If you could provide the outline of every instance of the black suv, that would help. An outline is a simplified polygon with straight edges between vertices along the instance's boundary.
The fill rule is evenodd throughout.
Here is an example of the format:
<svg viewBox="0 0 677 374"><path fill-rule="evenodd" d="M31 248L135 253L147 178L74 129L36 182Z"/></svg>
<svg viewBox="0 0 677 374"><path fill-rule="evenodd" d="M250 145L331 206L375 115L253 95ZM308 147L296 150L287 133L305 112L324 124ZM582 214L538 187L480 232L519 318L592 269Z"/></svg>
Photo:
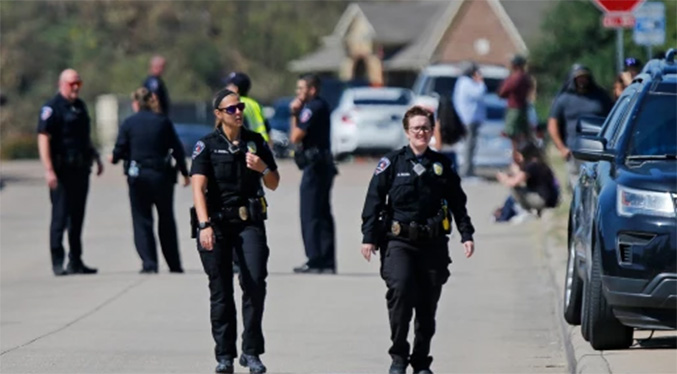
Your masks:
<svg viewBox="0 0 677 374"><path fill-rule="evenodd" d="M674 61L675 52L672 48L663 60L652 60L624 91L607 118L583 118L579 120L576 143L571 147L574 157L583 163L570 207L568 245L569 255L564 294L564 317L571 326L581 324L582 335L597 350L628 348L633 342L633 328L650 329L676 329L677 310L677 66Z"/></svg>

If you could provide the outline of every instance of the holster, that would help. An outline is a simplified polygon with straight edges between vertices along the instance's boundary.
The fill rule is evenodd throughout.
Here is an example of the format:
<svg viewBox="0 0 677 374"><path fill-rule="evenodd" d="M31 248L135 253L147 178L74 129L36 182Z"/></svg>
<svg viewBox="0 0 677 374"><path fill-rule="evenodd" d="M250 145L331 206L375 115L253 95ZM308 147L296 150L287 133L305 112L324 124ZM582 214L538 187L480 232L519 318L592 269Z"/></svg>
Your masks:
<svg viewBox="0 0 677 374"><path fill-rule="evenodd" d="M294 154L294 160L298 168L302 170L311 165L318 162L325 161L331 161L331 153L328 151L321 150L317 147L313 147L308 149L298 149Z"/></svg>
<svg viewBox="0 0 677 374"><path fill-rule="evenodd" d="M189 210L190 218L190 226L191 238L196 238L199 230L198 225L198 220L195 207L191 207Z"/></svg>

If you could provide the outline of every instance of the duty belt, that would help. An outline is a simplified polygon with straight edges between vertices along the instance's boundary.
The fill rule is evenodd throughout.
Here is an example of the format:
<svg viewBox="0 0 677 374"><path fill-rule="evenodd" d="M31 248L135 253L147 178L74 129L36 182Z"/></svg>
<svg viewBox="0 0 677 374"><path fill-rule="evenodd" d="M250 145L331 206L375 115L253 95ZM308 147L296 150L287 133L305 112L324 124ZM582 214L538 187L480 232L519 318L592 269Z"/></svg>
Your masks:
<svg viewBox="0 0 677 374"><path fill-rule="evenodd" d="M394 220L393 220L390 227L390 233L395 237L408 239L412 241L425 240L433 239L441 236L442 231L440 225L432 225L420 224L416 222L404 223Z"/></svg>
<svg viewBox="0 0 677 374"><path fill-rule="evenodd" d="M241 223L246 222L259 222L265 220L267 217L267 203L264 197L254 198L248 200L248 205L224 207L212 216L212 220L216 222Z"/></svg>

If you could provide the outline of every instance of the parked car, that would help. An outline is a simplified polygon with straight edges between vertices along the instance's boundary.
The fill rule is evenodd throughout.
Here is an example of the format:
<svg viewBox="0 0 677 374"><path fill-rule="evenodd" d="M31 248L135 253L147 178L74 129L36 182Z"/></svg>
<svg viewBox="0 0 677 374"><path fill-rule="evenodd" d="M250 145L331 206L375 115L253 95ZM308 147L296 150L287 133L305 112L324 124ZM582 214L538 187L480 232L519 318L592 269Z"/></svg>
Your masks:
<svg viewBox="0 0 677 374"><path fill-rule="evenodd" d="M214 130L213 126L200 123L175 123L174 125L178 136L183 145L186 156L189 157L192 155L193 149L197 141Z"/></svg>
<svg viewBox="0 0 677 374"><path fill-rule="evenodd" d="M290 111L289 106L294 97L289 96L276 99L273 103L273 110L272 115L268 119L271 128L270 135L273 142L273 152L276 157L281 158L289 157L291 149L289 140L290 118Z"/></svg>
<svg viewBox="0 0 677 374"><path fill-rule="evenodd" d="M416 97L415 103L418 104L418 100L425 100L425 97L431 97L438 98L444 95L451 95L458 77L462 75L467 66L467 63L455 63L453 64L443 64L431 65L423 69L419 74L412 88L413 93ZM503 80L509 76L510 72L506 67L497 65L479 64L480 71L484 78L488 93L493 93L497 92Z"/></svg>
<svg viewBox="0 0 677 374"><path fill-rule="evenodd" d="M568 235L568 261L564 294L564 318L571 325L581 324L582 335L597 350L628 348L633 342L633 328L650 329L677 329L677 121L677 66L674 62L675 50L670 50L665 60L652 60L624 91L606 119L582 118L579 122L577 141L571 147L575 158L583 162L570 208Z"/></svg>
<svg viewBox="0 0 677 374"><path fill-rule="evenodd" d="M376 88L372 87L347 88L331 116L331 142L333 154L338 157L359 151L376 152L389 151L401 147L407 143L401 122L404 114L410 106L412 101L412 94L410 90L401 88L385 87Z"/></svg>

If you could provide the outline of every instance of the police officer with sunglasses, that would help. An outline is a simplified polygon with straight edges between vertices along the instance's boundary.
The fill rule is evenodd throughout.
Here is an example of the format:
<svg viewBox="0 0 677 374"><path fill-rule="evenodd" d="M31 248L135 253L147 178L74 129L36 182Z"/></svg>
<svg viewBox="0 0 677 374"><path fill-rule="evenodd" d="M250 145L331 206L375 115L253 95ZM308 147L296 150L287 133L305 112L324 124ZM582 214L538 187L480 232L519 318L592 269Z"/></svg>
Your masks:
<svg viewBox="0 0 677 374"><path fill-rule="evenodd" d="M266 291L267 265L269 254L264 221L267 217L267 203L264 197L263 185L272 191L277 188L280 178L273 155L261 135L243 128L243 113L245 106L236 93L224 88L215 95L213 104L216 126L214 131L197 142L192 154L191 180L193 187L194 208L192 218L198 239L198 249L204 269L209 279L212 333L216 344L217 373L234 373L233 360L237 357L236 340L236 313L234 299L232 263L234 252L240 265L239 279L242 290L242 309L244 329L240 364L249 368L251 373L264 373L266 369L259 357L265 352L262 321Z"/></svg>
<svg viewBox="0 0 677 374"><path fill-rule="evenodd" d="M412 365L414 374L431 374L430 343L435 331L435 315L442 288L449 276L448 266L451 262L449 255L447 235L451 232L451 216L455 220L467 258L473 255L474 249L473 235L474 229L466 210L466 196L461 187L459 178L447 157L428 148L435 122L432 114L421 107L413 107L405 113L403 121L404 130L410 144L387 155L380 160L369 185L362 215L363 242L361 251L367 262L378 248L381 252L381 276L385 280L388 290L386 296L390 322L392 346L389 350L392 361L389 374L405 374L408 365ZM415 309L416 313L413 351L407 340L409 325Z"/></svg>
<svg viewBox="0 0 677 374"><path fill-rule="evenodd" d="M42 107L37 128L39 155L45 171L45 178L49 188L52 207L50 230L50 244L53 274L57 276L68 274L96 274L97 269L86 266L82 260L82 244L81 239L91 168L95 160L97 165L97 176L103 173L103 166L98 153L91 142L90 131L90 119L85 103L79 97L82 81L78 73L72 69L66 69L60 75L58 86L60 91ZM63 245L63 234L67 228L70 252L67 268L63 267L65 252Z"/></svg>

